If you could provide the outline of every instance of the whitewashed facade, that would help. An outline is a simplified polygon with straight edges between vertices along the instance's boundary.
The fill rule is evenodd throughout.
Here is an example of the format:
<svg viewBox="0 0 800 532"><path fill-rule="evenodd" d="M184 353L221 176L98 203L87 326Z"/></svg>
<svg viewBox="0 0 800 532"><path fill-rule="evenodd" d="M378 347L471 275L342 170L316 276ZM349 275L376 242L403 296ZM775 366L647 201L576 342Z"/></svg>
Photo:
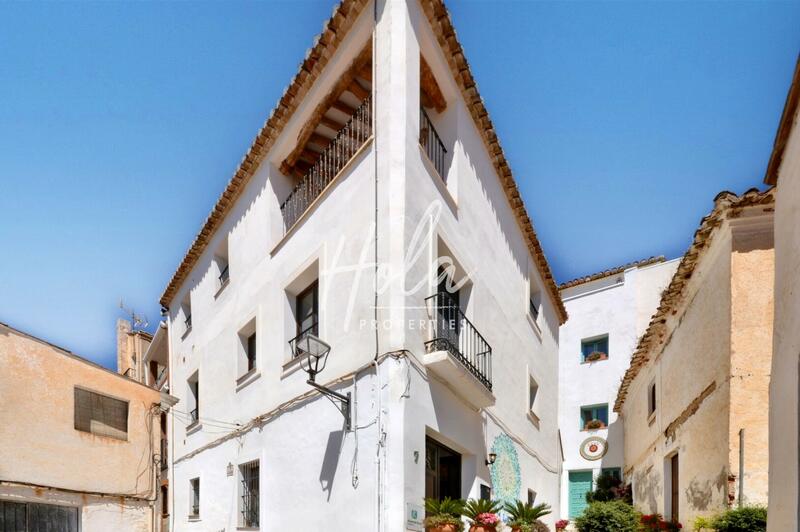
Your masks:
<svg viewBox="0 0 800 532"><path fill-rule="evenodd" d="M479 497L490 486L495 498L547 501L556 511L545 519L551 523L559 517L558 327L566 316L545 263L520 217L520 202L509 199L509 175L501 179L484 134L453 72L453 52L442 47L443 22L432 26L427 13L444 8L436 1L385 0L375 8L370 2L343 2L333 17L357 5L358 13L336 49L266 152L206 243L161 299L168 315L171 393L181 400L170 420L170 530L187 530L420 530L425 495ZM281 171L319 105L335 88L366 45L372 47L372 67L358 72L359 93L370 83L373 132L343 169L290 228L281 207L299 181ZM316 382L351 395L353 429L347 431L337 406L313 390L289 342L310 324L332 350ZM429 156L429 127L421 126L421 80L432 74L446 106L426 110L447 154ZM446 331L436 325L447 308L437 307L439 257L453 270L453 281L461 281L455 317ZM441 340L456 330L449 352ZM350 93L345 96L354 110L359 105ZM475 362L471 372L458 354ZM489 454L497 454L494 465L486 465ZM338 110L325 116L344 120Z"/></svg>
<svg viewBox="0 0 800 532"><path fill-rule="evenodd" d="M644 332L660 301L660 295L674 274L679 258L667 261L660 257L642 261L564 284L561 293L570 318L559 330L559 423L564 451L564 460L561 484L561 517L571 519L580 514L585 504L585 493L603 471L620 474L624 465L622 420L612 410L618 387L640 335ZM604 427L587 430L583 412L598 411L597 417L603 417L603 408L605 412ZM603 353L596 361L590 361L592 352Z"/></svg>

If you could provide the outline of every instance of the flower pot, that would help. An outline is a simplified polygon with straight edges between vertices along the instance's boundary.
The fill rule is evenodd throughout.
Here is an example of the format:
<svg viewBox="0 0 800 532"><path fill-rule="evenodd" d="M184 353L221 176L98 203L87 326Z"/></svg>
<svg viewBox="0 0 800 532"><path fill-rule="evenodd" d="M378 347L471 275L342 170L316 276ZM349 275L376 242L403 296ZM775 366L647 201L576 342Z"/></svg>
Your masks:
<svg viewBox="0 0 800 532"><path fill-rule="evenodd" d="M496 525L472 525L469 530L469 532L496 532L497 528Z"/></svg>
<svg viewBox="0 0 800 532"><path fill-rule="evenodd" d="M425 527L426 532L458 532L457 526L452 524L442 524L444 525L439 525L432 527Z"/></svg>

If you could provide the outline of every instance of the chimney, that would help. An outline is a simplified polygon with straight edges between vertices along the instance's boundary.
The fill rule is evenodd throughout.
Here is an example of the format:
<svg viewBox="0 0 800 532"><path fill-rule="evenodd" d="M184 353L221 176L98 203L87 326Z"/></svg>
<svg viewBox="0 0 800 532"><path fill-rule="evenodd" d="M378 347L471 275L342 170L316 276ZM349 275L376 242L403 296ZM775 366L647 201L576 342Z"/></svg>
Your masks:
<svg viewBox="0 0 800 532"><path fill-rule="evenodd" d="M132 359L132 343L130 337L132 327L131 323L127 320L119 318L116 324L117 348L117 359L118 373L123 374L130 368L134 367L135 363Z"/></svg>

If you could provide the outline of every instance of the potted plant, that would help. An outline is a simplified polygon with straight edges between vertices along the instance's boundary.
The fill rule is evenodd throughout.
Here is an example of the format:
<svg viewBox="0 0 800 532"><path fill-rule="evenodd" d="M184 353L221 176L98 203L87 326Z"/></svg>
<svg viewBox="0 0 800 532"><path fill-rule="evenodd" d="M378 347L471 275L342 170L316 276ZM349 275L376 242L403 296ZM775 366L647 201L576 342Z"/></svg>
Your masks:
<svg viewBox="0 0 800 532"><path fill-rule="evenodd" d="M605 427L605 423L602 421L597 419L594 419L587 421L584 428L588 430L593 430L600 429Z"/></svg>
<svg viewBox="0 0 800 532"><path fill-rule="evenodd" d="M642 515L640 519L643 531L660 531L664 530L676 532L682 529L682 524L676 521L666 521L660 514L656 513L657 514L650 514Z"/></svg>
<svg viewBox="0 0 800 532"><path fill-rule="evenodd" d="M501 507L501 502L485 499L470 499L464 504L463 513L472 523L469 532L495 532L501 521L497 513Z"/></svg>
<svg viewBox="0 0 800 532"><path fill-rule="evenodd" d="M542 503L535 506L518 501L514 503L505 503L504 509L509 516L508 526L515 532L528 532L537 530L539 518L551 513L551 508L547 503Z"/></svg>
<svg viewBox="0 0 800 532"><path fill-rule="evenodd" d="M565 519L561 519L555 523L555 527L557 531L562 531L566 529L569 524L569 520Z"/></svg>
<svg viewBox="0 0 800 532"><path fill-rule="evenodd" d="M604 360L608 358L608 354L598 351L593 351L586 357L586 361L591 362L599 361L600 360Z"/></svg>
<svg viewBox="0 0 800 532"><path fill-rule="evenodd" d="M447 497L441 500L430 498L425 500L425 504L426 516L424 520L424 524L426 532L463 532L463 526L461 519L464 507L464 501L459 499L452 499Z"/></svg>

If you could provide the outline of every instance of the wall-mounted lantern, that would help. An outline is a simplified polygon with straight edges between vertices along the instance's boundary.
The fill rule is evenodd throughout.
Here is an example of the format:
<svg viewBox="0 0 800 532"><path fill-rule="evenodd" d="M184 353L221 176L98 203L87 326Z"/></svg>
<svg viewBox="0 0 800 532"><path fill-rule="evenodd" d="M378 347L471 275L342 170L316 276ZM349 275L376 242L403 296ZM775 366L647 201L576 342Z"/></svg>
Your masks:
<svg viewBox="0 0 800 532"><path fill-rule="evenodd" d="M485 460L485 465L491 465L495 463L497 457L496 453L491 452L493 453L489 453L488 458L489 459Z"/></svg>
<svg viewBox="0 0 800 532"><path fill-rule="evenodd" d="M312 334L307 333L294 342L296 356L301 357L300 366L309 376L307 383L324 395L339 403L340 410L345 420L345 430L351 430L351 393L342 394L316 383L315 376L324 370L331 346Z"/></svg>

